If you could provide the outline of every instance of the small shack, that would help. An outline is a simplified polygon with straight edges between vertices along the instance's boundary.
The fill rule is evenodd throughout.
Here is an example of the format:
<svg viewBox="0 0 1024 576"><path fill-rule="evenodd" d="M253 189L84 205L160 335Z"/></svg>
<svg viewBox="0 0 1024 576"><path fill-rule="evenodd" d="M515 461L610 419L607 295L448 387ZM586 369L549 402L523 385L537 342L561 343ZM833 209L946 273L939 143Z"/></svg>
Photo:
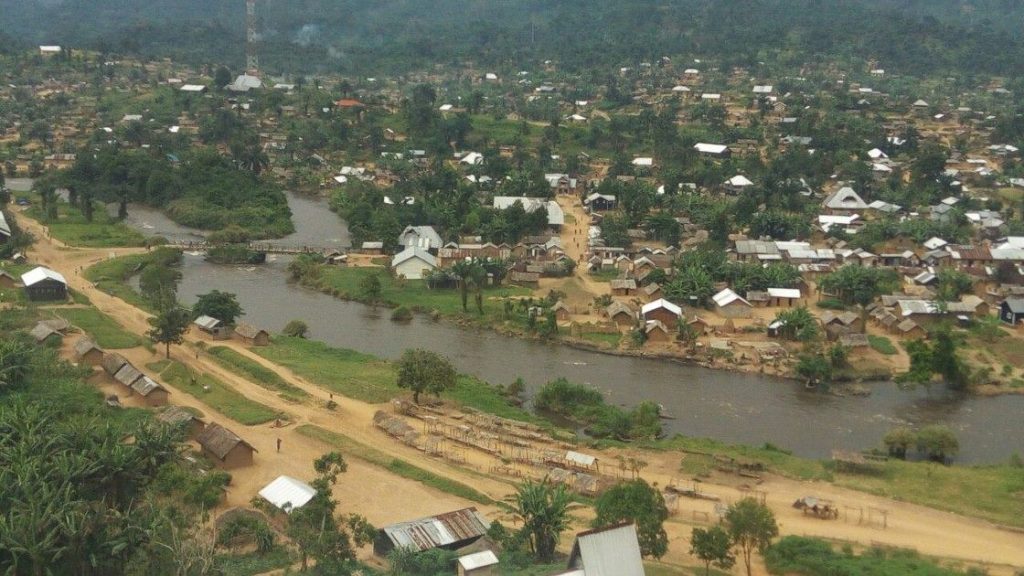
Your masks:
<svg viewBox="0 0 1024 576"><path fill-rule="evenodd" d="M498 559L492 550L486 550L457 558L457 576L490 576L498 574Z"/></svg>
<svg viewBox="0 0 1024 576"><path fill-rule="evenodd" d="M193 320L193 324L197 327L199 331L207 335L213 340L225 340L231 338L231 328L218 319L206 315L202 315Z"/></svg>
<svg viewBox="0 0 1024 576"><path fill-rule="evenodd" d="M132 384L144 375L130 363L125 363L113 376L114 380L126 387L130 389Z"/></svg>
<svg viewBox="0 0 1024 576"><path fill-rule="evenodd" d="M606 314L610 320L620 327L632 327L636 322L636 314L627 304L616 301L610 304L606 310Z"/></svg>
<svg viewBox="0 0 1024 576"><path fill-rule="evenodd" d="M117 353L109 352L105 352L101 364L104 371L109 375L113 377L119 370L129 362L124 357Z"/></svg>
<svg viewBox="0 0 1024 576"><path fill-rule="evenodd" d="M39 322L29 333L37 344L43 344L49 341L59 341L63 335L44 322Z"/></svg>
<svg viewBox="0 0 1024 576"><path fill-rule="evenodd" d="M308 484L302 481L286 475L278 477L258 492L259 496L280 510L288 513L305 505L316 495L316 490Z"/></svg>
<svg viewBox="0 0 1024 576"><path fill-rule="evenodd" d="M75 361L81 365L95 366L100 365L104 357L104 353L91 338L86 337L82 337L74 345L74 353Z"/></svg>
<svg viewBox="0 0 1024 576"><path fill-rule="evenodd" d="M197 436L196 440L202 449L203 453L223 468L228 469L252 465L256 449L250 444L242 439L233 432L215 423L211 423Z"/></svg>
<svg viewBox="0 0 1024 576"><path fill-rule="evenodd" d="M246 322L241 322L234 328L234 333L237 338L244 343L250 346L267 346L270 342L270 335L268 331L256 327Z"/></svg>
<svg viewBox="0 0 1024 576"><path fill-rule="evenodd" d="M0 288L8 289L17 287L19 284L16 278L5 270L0 269Z"/></svg>
<svg viewBox="0 0 1024 576"><path fill-rule="evenodd" d="M599 472L599 461L597 457L590 455L570 450L564 455L564 464L566 467L585 472Z"/></svg>
<svg viewBox="0 0 1024 576"><path fill-rule="evenodd" d="M205 423L195 415L183 407L177 406L172 406L156 415L157 421L173 428L182 427L185 429L187 438L195 440L205 428Z"/></svg>
<svg viewBox="0 0 1024 576"><path fill-rule="evenodd" d="M1008 298L1000 304L1000 318L1003 322L1012 326L1016 326L1021 320L1024 320L1024 298Z"/></svg>
<svg viewBox="0 0 1024 576"><path fill-rule="evenodd" d="M669 342L671 339L671 334L665 324L659 320L648 320L645 324L644 331L646 342L657 343Z"/></svg>
<svg viewBox="0 0 1024 576"><path fill-rule="evenodd" d="M374 553L383 557L396 548L410 549L416 552L420 552L436 548L454 550L471 544L486 534L490 523L473 507L442 514L394 524L379 529L374 545Z"/></svg>
<svg viewBox="0 0 1024 576"><path fill-rule="evenodd" d="M555 315L557 321L568 321L571 313L569 307L562 301L560 300L552 306L551 310Z"/></svg>
<svg viewBox="0 0 1024 576"><path fill-rule="evenodd" d="M130 387L133 393L138 395L143 398L147 406L154 407L166 405L167 403L169 392L157 382L148 376L144 375L134 381Z"/></svg>
<svg viewBox="0 0 1024 576"><path fill-rule="evenodd" d="M55 301L66 300L68 296L66 279L59 273L44 267L37 267L22 275L21 279L27 298L32 301Z"/></svg>

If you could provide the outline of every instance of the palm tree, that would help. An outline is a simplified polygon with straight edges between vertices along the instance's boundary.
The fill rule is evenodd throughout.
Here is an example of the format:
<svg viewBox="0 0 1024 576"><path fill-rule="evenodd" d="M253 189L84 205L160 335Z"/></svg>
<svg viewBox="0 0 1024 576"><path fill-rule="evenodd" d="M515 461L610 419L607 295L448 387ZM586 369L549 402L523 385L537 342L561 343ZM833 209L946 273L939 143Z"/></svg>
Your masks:
<svg viewBox="0 0 1024 576"><path fill-rule="evenodd" d="M577 507L572 502L572 497L564 485L553 485L546 482L536 482L529 480L517 488L516 493L506 498L514 516L523 522L523 530L527 537L531 551L539 561L548 562L552 559L560 536L569 526L569 512Z"/></svg>

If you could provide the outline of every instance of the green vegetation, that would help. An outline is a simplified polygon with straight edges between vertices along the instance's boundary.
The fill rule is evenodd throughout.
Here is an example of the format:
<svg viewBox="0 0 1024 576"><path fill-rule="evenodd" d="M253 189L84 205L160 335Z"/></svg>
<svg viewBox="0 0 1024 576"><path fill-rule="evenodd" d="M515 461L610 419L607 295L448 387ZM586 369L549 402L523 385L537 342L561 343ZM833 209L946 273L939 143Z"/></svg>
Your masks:
<svg viewBox="0 0 1024 576"><path fill-rule="evenodd" d="M868 335L867 338L872 349L880 353L887 355L894 355L898 353L898 350L888 337L873 335Z"/></svg>
<svg viewBox="0 0 1024 576"><path fill-rule="evenodd" d="M149 252L123 256L102 261L86 269L83 274L86 279L92 282L100 290L139 308L152 312L156 310L154 304L128 284L130 278L141 273L147 268L167 268L177 266L181 259L181 250L166 248L159 248Z"/></svg>
<svg viewBox="0 0 1024 576"><path fill-rule="evenodd" d="M654 438L661 434L662 428L657 405L650 402L642 402L634 408L628 411L606 404L600 392L586 386L572 383L564 378L560 378L545 384L534 400L535 407L541 411L546 411L569 418L586 425L588 434L598 438L633 439L647 439Z"/></svg>
<svg viewBox="0 0 1024 576"><path fill-rule="evenodd" d="M267 553L255 551L243 554L234 554L226 553L218 554L215 559L216 569L224 576L251 576L255 574L260 574L286 568L294 564L295 559L286 547L279 546Z"/></svg>
<svg viewBox="0 0 1024 576"><path fill-rule="evenodd" d="M290 400L308 398L309 394L304 390L287 382L273 371L229 348L221 346L214 346L206 350L214 359L217 363L232 371L241 374L255 383L270 390L280 392L282 397Z"/></svg>
<svg viewBox="0 0 1024 576"><path fill-rule="evenodd" d="M484 494L466 485L422 469L402 460L396 459L377 449L354 440L338 432L330 431L314 425L304 424L296 428L299 433L326 443L352 457L360 459L390 471L398 475L424 484L433 488L452 495L485 505L494 504L493 500Z"/></svg>
<svg viewBox="0 0 1024 576"><path fill-rule="evenodd" d="M54 313L80 329L94 339L99 347L105 349L120 349L133 348L141 345L143 341L138 337L124 329L110 317L93 308L62 308Z"/></svg>
<svg viewBox="0 0 1024 576"><path fill-rule="evenodd" d="M313 286L342 298L362 301L367 298L361 285L365 278L374 275L380 276L381 291L377 300L390 306L404 306L412 311L423 312L437 311L443 316L475 317L476 315L466 315L463 311L458 291L451 289L429 289L425 280L398 280L386 274L382 274L380 269L361 267L339 267L325 266L319 268L319 279L311 281ZM511 286L500 286L483 288L484 322L500 322L503 318L503 309L492 300L523 296L528 296L532 293L527 289Z"/></svg>
<svg viewBox="0 0 1024 576"><path fill-rule="evenodd" d="M159 375L167 382L179 390L185 391L229 418L245 425L255 425L265 423L280 417L281 413L247 398L229 385L209 374L195 374L180 363L173 362Z"/></svg>
<svg viewBox="0 0 1024 576"><path fill-rule="evenodd" d="M29 210L28 214L46 225L50 235L68 246L99 248L145 246L145 238L142 234L130 228L118 219L110 216L102 209L96 210L91 220L87 219L79 208L61 202L58 206L58 219L49 218L36 207Z"/></svg>
<svg viewBox="0 0 1024 576"><path fill-rule="evenodd" d="M823 574L856 574L864 576L885 576L898 574L905 576L960 576L965 572L941 567L932 561L911 550L890 550L874 547L859 555L855 555L852 551L837 552L828 542L818 539L795 536L786 536L766 550L764 560L770 573L777 574L815 576Z"/></svg>
<svg viewBox="0 0 1024 576"><path fill-rule="evenodd" d="M217 264L263 264L266 260L266 253L250 249L247 245L241 244L222 244L208 248L205 257L207 261Z"/></svg>
<svg viewBox="0 0 1024 576"><path fill-rule="evenodd" d="M606 333L584 332L579 336L584 340L613 349L618 347L621 341L622 335L619 333Z"/></svg>
<svg viewBox="0 0 1024 576"><path fill-rule="evenodd" d="M274 338L270 346L254 348L254 352L275 363L285 367L305 379L334 393L367 402L376 403L386 402L398 394L397 377L393 366L388 362L375 357L350 350L333 348L321 342L291 337L280 336Z"/></svg>

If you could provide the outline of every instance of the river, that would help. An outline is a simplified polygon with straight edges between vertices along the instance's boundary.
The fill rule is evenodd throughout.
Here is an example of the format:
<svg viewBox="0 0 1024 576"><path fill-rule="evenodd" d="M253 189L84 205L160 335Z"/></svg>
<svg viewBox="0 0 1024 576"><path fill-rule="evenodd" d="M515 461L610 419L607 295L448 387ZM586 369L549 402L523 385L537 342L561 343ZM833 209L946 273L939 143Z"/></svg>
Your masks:
<svg viewBox="0 0 1024 576"><path fill-rule="evenodd" d="M629 406L646 399L660 403L677 419L665 421L667 432L753 445L769 442L805 457L828 458L833 448L860 449L878 446L885 432L895 425L941 423L953 429L961 442L960 463L992 463L1024 451L1024 396L978 397L949 394L939 387L906 391L891 383L875 383L867 397L839 397L806 390L800 383L769 377L703 369L666 361L606 355L554 344L523 340L485 331L466 330L420 317L408 324L392 324L388 311L340 300L287 282L287 258L270 256L268 264L257 267L218 266L186 253L179 293L183 302L193 303L197 295L215 289L237 294L247 321L277 332L290 320L301 319L310 326L312 339L392 359L411 347L427 348L447 355L458 370L494 383L508 383L521 376L531 391L559 376L590 385L604 393L609 402ZM326 208L326 203L288 194L298 232L279 241L283 244L347 245L349 236L343 222ZM129 222L146 233L180 238L195 234L155 212L131 208Z"/></svg>

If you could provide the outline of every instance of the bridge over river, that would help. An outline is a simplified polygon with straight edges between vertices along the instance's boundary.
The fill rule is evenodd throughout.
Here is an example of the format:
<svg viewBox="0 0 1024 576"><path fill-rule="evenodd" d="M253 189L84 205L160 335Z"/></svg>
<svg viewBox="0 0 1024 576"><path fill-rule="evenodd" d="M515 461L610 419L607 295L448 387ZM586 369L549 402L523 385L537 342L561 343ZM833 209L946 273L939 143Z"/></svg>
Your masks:
<svg viewBox="0 0 1024 576"><path fill-rule="evenodd" d="M267 254L298 255L305 254L315 254L326 256L333 254L342 254L346 251L335 247L303 246L286 245L263 242L251 242L246 245L250 250ZM181 249L190 252L204 252L215 245L203 240L190 240L176 239L163 244L169 247Z"/></svg>

